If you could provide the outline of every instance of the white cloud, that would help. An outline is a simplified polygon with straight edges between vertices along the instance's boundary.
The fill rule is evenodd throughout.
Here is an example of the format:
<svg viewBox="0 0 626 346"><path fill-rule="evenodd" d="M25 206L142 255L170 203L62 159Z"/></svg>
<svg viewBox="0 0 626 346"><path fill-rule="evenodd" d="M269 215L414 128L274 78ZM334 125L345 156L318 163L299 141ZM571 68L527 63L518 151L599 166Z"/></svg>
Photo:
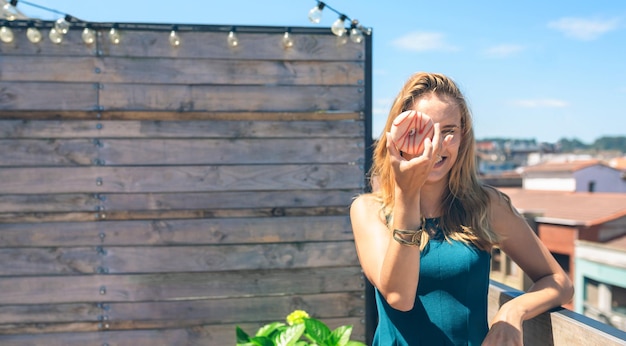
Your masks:
<svg viewBox="0 0 626 346"><path fill-rule="evenodd" d="M526 99L522 100L516 100L512 102L513 106L524 108L564 108L569 106L569 103L565 101L556 99Z"/></svg>
<svg viewBox="0 0 626 346"><path fill-rule="evenodd" d="M558 30L568 37L580 40L588 41L597 39L604 34L617 29L619 25L619 19L591 19L567 17L548 23L548 27Z"/></svg>
<svg viewBox="0 0 626 346"><path fill-rule="evenodd" d="M416 32L418 31L408 33L392 41L392 43L395 47L406 50L417 52L434 51L457 51L458 48L446 42L444 34L435 32Z"/></svg>
<svg viewBox="0 0 626 346"><path fill-rule="evenodd" d="M485 50L484 53L487 57L494 58L505 58L514 55L523 51L527 48L523 46L515 44L503 44L491 47Z"/></svg>

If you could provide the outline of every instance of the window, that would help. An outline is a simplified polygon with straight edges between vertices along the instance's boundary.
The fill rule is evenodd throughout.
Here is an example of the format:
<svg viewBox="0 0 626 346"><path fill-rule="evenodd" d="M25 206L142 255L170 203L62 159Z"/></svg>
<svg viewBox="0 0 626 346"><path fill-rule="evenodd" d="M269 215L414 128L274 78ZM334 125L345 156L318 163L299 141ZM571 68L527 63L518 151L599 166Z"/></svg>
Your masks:
<svg viewBox="0 0 626 346"><path fill-rule="evenodd" d="M588 192L594 192L595 190L595 183L596 185L595 181L589 181L588 184Z"/></svg>

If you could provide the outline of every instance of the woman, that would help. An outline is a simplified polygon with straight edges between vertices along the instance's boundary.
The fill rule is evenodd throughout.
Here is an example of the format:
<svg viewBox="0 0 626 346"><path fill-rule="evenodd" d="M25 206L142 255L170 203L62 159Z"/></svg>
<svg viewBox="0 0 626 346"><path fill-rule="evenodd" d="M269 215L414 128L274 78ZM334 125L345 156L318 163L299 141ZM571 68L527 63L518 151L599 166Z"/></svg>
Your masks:
<svg viewBox="0 0 626 346"><path fill-rule="evenodd" d="M523 217L514 210L508 197L478 181L475 159L475 147L471 116L463 96L453 81L442 74L417 73L408 80L395 100L386 123L384 135L379 139L374 151L372 174L374 193L359 196L352 204L350 214L358 257L365 275L374 286L379 314L379 320L373 345L522 345L522 322L554 307L569 302L573 295L573 287L567 275L536 236ZM487 319L487 295L489 283L490 251L494 244L513 259L535 283L528 292L504 304L488 326ZM399 151L389 132L396 117L407 110L428 115L434 123L434 136L424 140L422 152L414 155Z"/></svg>

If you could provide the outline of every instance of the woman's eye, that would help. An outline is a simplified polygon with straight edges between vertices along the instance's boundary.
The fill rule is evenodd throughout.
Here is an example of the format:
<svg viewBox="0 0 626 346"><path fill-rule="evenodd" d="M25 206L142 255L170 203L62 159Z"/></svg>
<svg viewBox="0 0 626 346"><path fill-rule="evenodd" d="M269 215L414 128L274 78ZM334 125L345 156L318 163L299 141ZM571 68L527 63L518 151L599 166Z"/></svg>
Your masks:
<svg viewBox="0 0 626 346"><path fill-rule="evenodd" d="M445 135L455 134L456 130L456 127L452 128L447 128L442 130L442 134Z"/></svg>

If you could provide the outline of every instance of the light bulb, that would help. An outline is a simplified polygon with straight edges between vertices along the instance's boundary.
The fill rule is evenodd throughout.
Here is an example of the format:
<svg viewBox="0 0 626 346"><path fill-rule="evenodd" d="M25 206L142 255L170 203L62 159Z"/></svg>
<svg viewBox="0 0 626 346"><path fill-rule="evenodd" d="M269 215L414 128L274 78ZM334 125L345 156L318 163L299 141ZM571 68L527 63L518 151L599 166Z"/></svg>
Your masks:
<svg viewBox="0 0 626 346"><path fill-rule="evenodd" d="M96 40L96 33L94 29L87 27L85 27L82 32L81 37L84 43L88 45L94 44Z"/></svg>
<svg viewBox="0 0 626 346"><path fill-rule="evenodd" d="M169 38L169 42L173 47L177 47L180 46L181 42L180 36L178 34L176 30L172 30L170 33Z"/></svg>
<svg viewBox="0 0 626 346"><path fill-rule="evenodd" d="M2 11L6 20L11 21L12 21L18 18L19 11L18 13L16 6L11 3L7 3L2 7Z"/></svg>
<svg viewBox="0 0 626 346"><path fill-rule="evenodd" d="M50 31L48 36L49 36L50 41L56 44L58 44L62 43L63 39L63 34L53 27Z"/></svg>
<svg viewBox="0 0 626 346"><path fill-rule="evenodd" d="M332 25L331 27L331 31L337 36L341 36L345 35L347 31L345 28L345 21L346 17L345 15L341 15Z"/></svg>
<svg viewBox="0 0 626 346"><path fill-rule="evenodd" d="M308 14L308 18L312 23L316 24L320 23L322 16L322 11L326 4L320 1L315 7L310 10Z"/></svg>
<svg viewBox="0 0 626 346"><path fill-rule="evenodd" d="M115 45L119 44L121 40L121 36L119 30L118 30L114 27L112 27L109 32L109 36L111 43Z"/></svg>
<svg viewBox="0 0 626 346"><path fill-rule="evenodd" d="M37 28L33 27L28 27L26 33L26 35L28 39L31 43L38 43L41 41L43 37L41 33Z"/></svg>
<svg viewBox="0 0 626 346"><path fill-rule="evenodd" d="M237 35L236 35L234 30L231 30L228 35L227 40L229 46L234 48L238 46L239 42Z"/></svg>
<svg viewBox="0 0 626 346"><path fill-rule="evenodd" d="M12 43L14 39L14 35L12 31L9 27L3 26L1 27L0 28L0 40L5 43Z"/></svg>
<svg viewBox="0 0 626 346"><path fill-rule="evenodd" d="M294 41L289 31L286 31L283 36L282 41L283 47L286 48L290 48L294 46Z"/></svg>
<svg viewBox="0 0 626 346"><path fill-rule="evenodd" d="M64 35L67 34L68 31L70 27L70 24L67 19L66 21L67 16L66 18L60 18L55 22L54 27L56 30L58 32Z"/></svg>
<svg viewBox="0 0 626 346"><path fill-rule="evenodd" d="M355 27L350 29L350 40L355 43L361 43L364 39L363 33L358 29Z"/></svg>

